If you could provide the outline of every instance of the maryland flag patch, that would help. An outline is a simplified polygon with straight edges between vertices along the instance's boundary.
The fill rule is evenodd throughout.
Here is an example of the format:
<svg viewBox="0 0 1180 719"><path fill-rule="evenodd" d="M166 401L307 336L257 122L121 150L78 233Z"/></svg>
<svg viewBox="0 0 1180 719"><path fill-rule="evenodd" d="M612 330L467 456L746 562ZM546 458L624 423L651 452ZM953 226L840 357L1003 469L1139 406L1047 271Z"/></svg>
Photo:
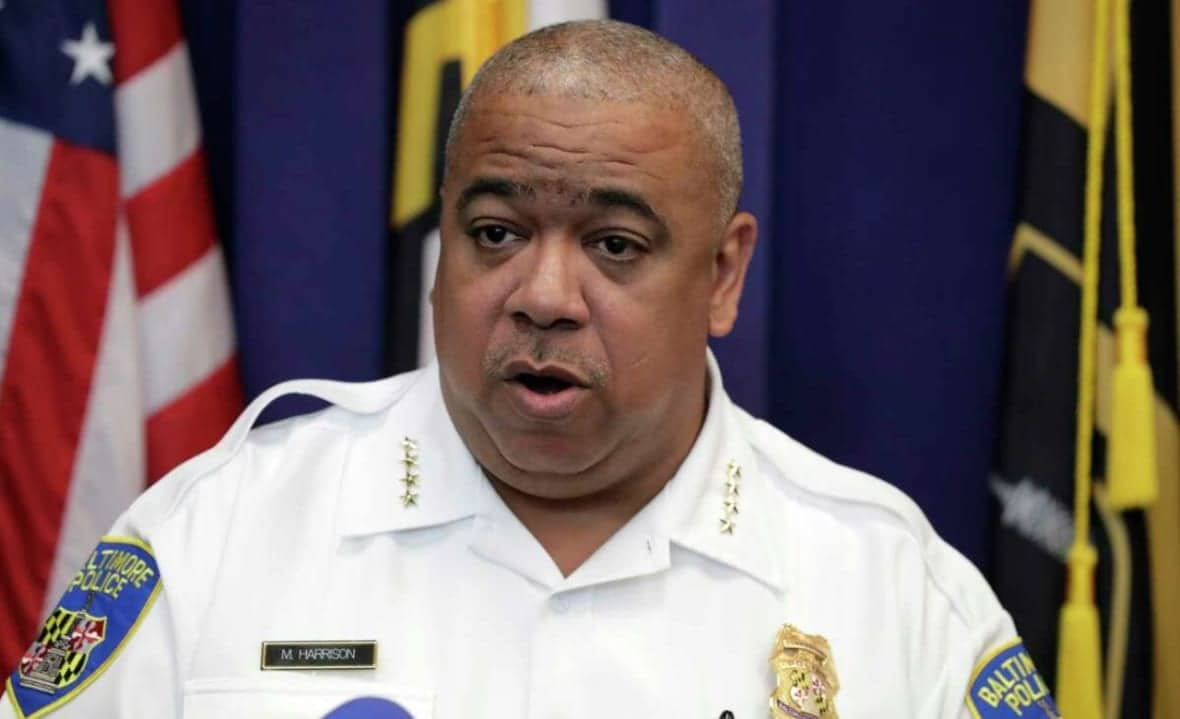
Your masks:
<svg viewBox="0 0 1180 719"><path fill-rule="evenodd" d="M7 682L6 690L19 717L34 719L59 708L98 677L115 658L155 599L160 588L158 567L149 547L135 538L104 537L74 578Z"/></svg>
<svg viewBox="0 0 1180 719"><path fill-rule="evenodd" d="M1036 668L1023 643L1017 640L999 649L977 666L969 687L966 702L972 716L978 719L1060 719L1060 715L1045 680Z"/></svg>

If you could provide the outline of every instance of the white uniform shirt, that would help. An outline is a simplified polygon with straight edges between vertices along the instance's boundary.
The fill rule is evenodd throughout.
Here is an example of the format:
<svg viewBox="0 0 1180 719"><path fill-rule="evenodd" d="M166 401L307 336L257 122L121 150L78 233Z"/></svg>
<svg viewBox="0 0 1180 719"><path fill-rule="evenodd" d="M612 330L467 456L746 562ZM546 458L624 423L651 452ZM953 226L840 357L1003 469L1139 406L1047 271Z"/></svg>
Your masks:
<svg viewBox="0 0 1180 719"><path fill-rule="evenodd" d="M662 717L765 718L776 678L768 662L777 632L785 622L829 640L840 687L834 701L840 717L971 717L964 700L975 666L1016 639L1013 623L973 565L937 537L916 506L893 487L815 454L732 404L710 357L711 397L705 423L689 455L662 492L570 576L564 578L546 552L497 496L457 433L442 403L437 367L358 386L318 381L289 382L258 399L218 446L174 471L137 501L111 531L151 545L163 587L115 656L90 673L53 717L318 717L353 696L383 696L400 702L416 719ZM377 668L329 671L261 671L261 643L376 640ZM247 432L262 406L284 391L321 395L336 404L331 409ZM403 507L406 437L417 447L418 504ZM726 488L734 466L741 468L736 494ZM13 716L17 703L3 702L0 717ZM733 534L720 531L725 515L734 522ZM725 511L726 498L736 500L736 514Z"/></svg>

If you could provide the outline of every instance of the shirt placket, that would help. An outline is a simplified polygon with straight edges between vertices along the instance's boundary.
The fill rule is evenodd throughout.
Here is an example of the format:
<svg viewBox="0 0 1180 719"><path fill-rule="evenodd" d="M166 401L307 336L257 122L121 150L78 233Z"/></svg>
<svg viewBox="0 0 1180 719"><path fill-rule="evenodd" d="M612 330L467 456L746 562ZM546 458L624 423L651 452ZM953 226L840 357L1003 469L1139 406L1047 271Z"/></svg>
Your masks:
<svg viewBox="0 0 1180 719"><path fill-rule="evenodd" d="M556 592L550 595L541 606L541 616L532 641L531 677L528 715L530 719L569 719L586 716L588 711L586 678L583 668L589 664L588 654L593 643L591 632L592 589L584 588L576 590Z"/></svg>

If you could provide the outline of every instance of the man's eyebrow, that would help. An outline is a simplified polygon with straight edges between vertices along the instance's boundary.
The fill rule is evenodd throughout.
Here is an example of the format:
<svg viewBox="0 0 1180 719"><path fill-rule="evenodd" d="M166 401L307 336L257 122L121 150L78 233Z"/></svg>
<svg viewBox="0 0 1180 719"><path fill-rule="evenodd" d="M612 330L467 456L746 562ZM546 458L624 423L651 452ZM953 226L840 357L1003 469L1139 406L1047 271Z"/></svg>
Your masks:
<svg viewBox="0 0 1180 719"><path fill-rule="evenodd" d="M508 199L521 196L534 194L533 189L529 186L501 178L489 177L480 177L473 180L460 194L456 203L456 209L460 214L478 197L484 195L491 195Z"/></svg>
<svg viewBox="0 0 1180 719"><path fill-rule="evenodd" d="M603 209L621 208L634 213L654 223L658 229L655 239L660 240L666 239L670 234L665 220L641 196L631 191L615 187L601 187L592 189L588 193L590 203Z"/></svg>
<svg viewBox="0 0 1180 719"><path fill-rule="evenodd" d="M630 191L618 188L605 187L591 189L588 196L591 203L604 209L621 208L630 210L652 221L663 225L663 221L650 205L638 195Z"/></svg>

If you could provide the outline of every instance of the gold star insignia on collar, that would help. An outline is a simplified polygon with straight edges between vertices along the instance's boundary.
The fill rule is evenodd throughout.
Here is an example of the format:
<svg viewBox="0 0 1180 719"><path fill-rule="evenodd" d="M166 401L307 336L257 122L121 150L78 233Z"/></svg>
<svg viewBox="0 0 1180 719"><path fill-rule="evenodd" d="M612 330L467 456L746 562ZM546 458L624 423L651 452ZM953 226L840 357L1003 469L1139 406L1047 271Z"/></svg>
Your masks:
<svg viewBox="0 0 1180 719"><path fill-rule="evenodd" d="M720 533L732 535L736 526L734 518L739 512L739 497L741 477L741 466L732 458L726 465L725 473L726 477L724 486L725 490L720 521Z"/></svg>
<svg viewBox="0 0 1180 719"><path fill-rule="evenodd" d="M418 505L420 476L417 470L419 459L418 442L408 436L403 438L401 444L403 451L403 457L401 461L405 469L401 481L404 487L403 491L400 497L403 507L410 507Z"/></svg>

